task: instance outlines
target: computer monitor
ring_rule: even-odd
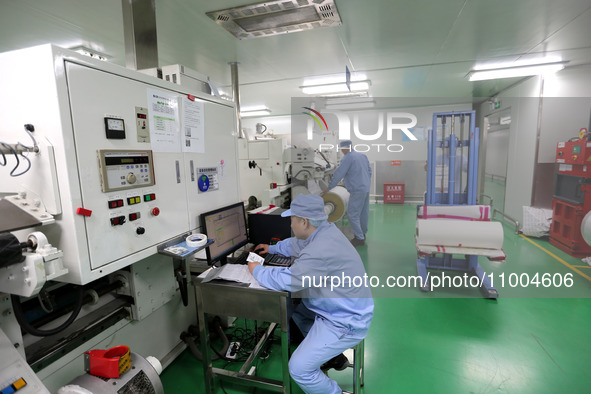
[[[241,202],[213,210],[200,215],[201,228],[208,238],[214,240],[213,244],[206,248],[207,259],[209,264],[213,264],[219,261],[222,265],[227,263],[227,256],[239,249],[248,243],[248,237],[244,204]]]

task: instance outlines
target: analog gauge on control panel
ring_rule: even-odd
[[[124,120],[120,118],[106,117],[104,119],[105,123],[106,139],[125,139],[125,127]]]

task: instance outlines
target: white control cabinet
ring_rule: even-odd
[[[7,155],[8,165],[0,168],[0,193],[26,192],[28,196],[35,196],[56,219],[56,223],[42,228],[49,241],[64,252],[64,262],[70,272],[59,280],[80,284],[85,284],[156,253],[157,245],[196,229],[199,213],[240,201],[239,189],[234,107],[232,103],[118,66],[88,58],[52,45],[42,46],[0,54],[0,142],[31,144],[24,130],[24,124],[34,124],[34,135],[41,149],[39,154],[28,154],[32,167],[24,176],[12,177],[8,174],[15,161],[11,155]],[[168,144],[168,149],[162,149],[162,139],[177,137],[184,129],[180,109],[176,116],[178,128],[167,129],[167,125],[159,124],[160,118],[150,117],[150,107],[158,104],[148,96],[153,91],[179,101],[191,94],[203,107],[201,119],[204,123],[203,152],[184,152],[180,135],[178,147]],[[216,169],[216,187],[201,193],[198,187],[199,169]]]

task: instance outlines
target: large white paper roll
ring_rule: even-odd
[[[497,222],[490,222],[451,220],[442,219],[438,220],[429,220],[417,219],[417,244],[428,245],[474,248],[501,249],[503,244],[503,229],[501,223]]]
[[[581,226],[580,230],[583,238],[587,244],[591,245],[591,211],[586,214],[581,223]]]
[[[330,190],[321,197],[324,199],[325,207],[325,212],[327,213],[329,222],[334,222],[338,220],[343,216],[347,209],[350,193],[343,186],[337,186]]]

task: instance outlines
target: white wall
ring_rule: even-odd
[[[542,118],[540,136],[539,163],[555,163],[556,144],[578,136],[580,128],[589,128],[591,107],[591,65],[586,66],[567,69],[549,78],[545,78],[543,93],[544,98],[542,102]]]
[[[536,143],[540,79],[539,77],[533,77],[498,96],[503,110],[511,110],[511,123],[509,131],[509,143],[507,147],[507,170],[505,204],[504,212],[522,223],[522,205],[530,206],[532,193]],[[493,113],[489,103],[483,103],[480,109],[483,117]],[[495,159],[487,157],[487,161]],[[505,159],[501,156],[500,161]]]
[[[556,143],[577,136],[580,128],[588,127],[591,108],[591,64],[564,70],[552,76],[530,78],[499,95],[502,109],[510,108],[512,120],[510,129],[507,166],[507,180],[504,212],[522,223],[522,206],[530,206],[535,193],[546,193],[545,199],[551,198],[552,188],[547,185],[540,187],[540,179],[553,179],[552,166],[556,149]],[[492,114],[489,103],[483,103],[480,107],[482,117]],[[534,175],[537,167],[536,177],[538,182],[537,189],[534,189]]]

